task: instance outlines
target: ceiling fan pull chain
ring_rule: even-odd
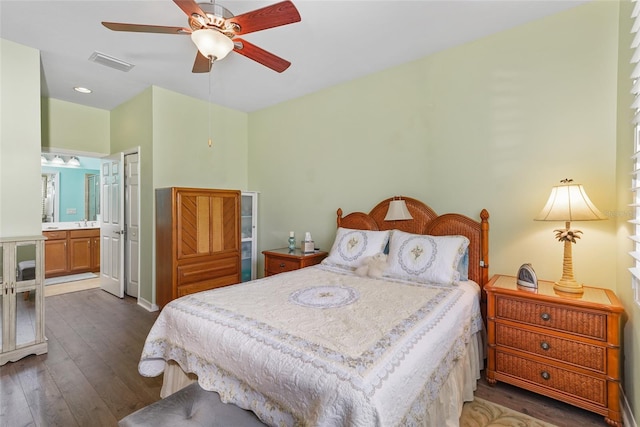
[[[209,94],[208,107],[208,131],[209,135],[208,140],[208,145],[210,148],[212,147],[211,116],[212,89],[212,84],[213,62],[214,62],[213,58],[209,58],[210,62],[209,73],[209,91],[208,96]]]

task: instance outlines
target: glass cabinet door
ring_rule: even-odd
[[[256,237],[257,193],[253,192],[243,192],[241,198],[241,281],[243,282],[256,279],[256,256],[257,252],[256,241]]]
[[[12,322],[15,326],[15,347],[18,348],[36,343],[37,330],[39,311],[36,306],[39,300],[38,295],[40,288],[35,286],[36,282],[36,259],[37,255],[35,242],[17,242],[15,248],[15,254],[14,258],[16,275],[14,297],[15,308],[12,314]]]
[[[8,362],[12,362],[31,354],[42,354],[47,352],[48,346],[44,332],[44,286],[43,282],[44,270],[44,236],[36,236],[12,238],[0,238],[0,366]]]
[[[5,323],[4,319],[6,308],[5,290],[7,285],[5,282],[6,278],[4,272],[5,259],[4,246],[1,242],[0,245],[0,354],[3,350],[5,345]]]

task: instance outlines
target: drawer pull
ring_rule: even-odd
[[[551,317],[548,313],[542,313],[541,315],[541,319],[545,321],[549,321]]]
[[[549,380],[550,378],[550,374],[548,372],[544,371],[541,372],[541,377],[545,380]]]
[[[284,268],[285,267],[285,263],[281,263],[280,266],[280,268]]]
[[[546,342],[542,341],[540,345],[542,349],[546,351],[550,349],[550,345]]]

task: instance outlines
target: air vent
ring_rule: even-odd
[[[124,61],[96,51],[89,57],[89,60],[102,65],[122,71],[127,72],[131,70],[135,65],[129,63]]]

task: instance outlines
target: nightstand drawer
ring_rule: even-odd
[[[564,339],[550,335],[538,333],[497,323],[495,326],[496,336],[495,342],[499,346],[508,347],[526,352],[535,354],[578,366],[593,370],[600,373],[606,373],[606,349],[602,346],[593,345],[577,341]]]
[[[602,406],[607,406],[607,382],[605,378],[597,378],[548,365],[498,351],[496,353],[496,373],[509,375],[513,377],[568,394]]]
[[[300,261],[295,259],[285,258],[269,257],[266,261],[266,270],[271,274],[276,274],[289,271],[292,271],[300,268]]]
[[[607,314],[592,312],[582,309],[575,309],[532,301],[519,299],[501,295],[496,295],[496,318],[511,320],[567,332],[603,341],[607,340]]]

